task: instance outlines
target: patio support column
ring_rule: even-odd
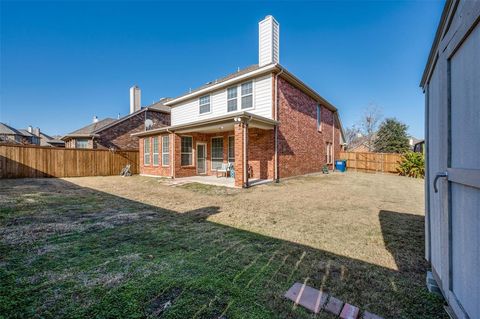
[[[235,122],[234,132],[235,138],[235,164],[234,168],[235,172],[235,186],[244,188],[248,187],[248,122],[244,119],[238,118]]]

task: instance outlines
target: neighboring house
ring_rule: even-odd
[[[65,143],[65,147],[70,148],[105,149],[121,149],[125,150],[138,149],[138,137],[131,135],[134,133],[145,131],[145,123],[151,126],[149,129],[164,127],[170,125],[170,107],[163,105],[169,99],[163,99],[147,107],[140,108],[140,89],[135,86],[130,89],[131,103],[130,114],[119,119],[107,118],[99,121],[95,116],[92,123],[82,128],[63,136],[62,139]]]
[[[425,140],[419,140],[414,144],[413,149],[414,152],[423,153],[425,152]]]
[[[364,136],[360,136],[356,138],[352,141],[352,142],[348,144],[347,149],[348,152],[370,152],[369,141],[368,137]]]
[[[21,144],[40,145],[40,139],[38,135],[40,131],[39,128],[32,128],[30,125],[28,129],[16,129],[3,123],[0,123],[0,142],[5,143],[17,144]]]
[[[423,140],[415,138],[416,137],[410,136],[409,138],[409,142],[410,150],[414,151],[415,145],[416,145],[420,142],[423,141]]]
[[[40,132],[40,146],[54,147],[58,147],[60,148],[65,147],[65,143],[62,139],[61,141],[61,136],[56,136],[52,137],[42,132]]]
[[[264,179],[271,180],[321,171],[324,164],[333,169],[334,160],[339,157],[340,147],[344,144],[340,120],[336,108],[298,78],[279,64],[279,25],[273,17],[269,16],[259,23],[259,63],[209,83],[165,103],[171,107],[171,126],[133,134],[140,137],[140,174],[157,176],[180,177],[199,175],[214,175],[218,169],[222,168],[222,163],[233,163],[235,172],[235,187],[249,187],[249,179]]]
[[[452,318],[480,318],[480,139],[480,1],[469,1],[447,0],[423,76],[420,84],[426,95],[425,113],[426,117],[426,176],[425,180],[426,200],[426,258],[431,264],[433,277],[428,279],[429,288],[439,287],[448,304],[448,310]]]

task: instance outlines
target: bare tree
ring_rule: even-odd
[[[361,136],[361,132],[359,128],[355,125],[351,125],[353,126],[347,128],[345,131],[345,135],[346,143],[350,145],[355,143],[359,138]]]
[[[366,108],[361,118],[360,123],[360,130],[362,134],[366,138],[367,144],[369,151],[373,151],[374,147],[374,143],[376,132],[381,121],[382,117],[382,112],[380,108],[375,104],[371,103]]]

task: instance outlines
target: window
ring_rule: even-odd
[[[234,163],[235,161],[235,150],[234,152],[235,146],[235,137],[233,136],[229,136],[228,141],[228,162],[230,163]]]
[[[216,170],[221,168],[223,161],[223,137],[214,137],[216,138],[212,138],[212,161],[211,159],[212,165],[212,170]]]
[[[189,166],[193,165],[192,150],[193,141],[192,137],[184,136],[185,137],[181,137],[181,166]]]
[[[169,164],[169,137],[168,135],[162,137],[162,166],[168,166]]]
[[[144,165],[150,165],[150,138],[146,137],[148,138],[144,138]]]
[[[210,97],[208,94],[207,96],[203,96],[199,98],[199,106],[200,106],[199,110],[200,114],[209,113],[210,111]]]
[[[249,81],[251,82],[243,83],[241,86],[241,109],[245,109],[253,107],[253,82]]]
[[[158,140],[158,136],[155,136],[153,139],[153,164],[154,166],[158,166],[159,162],[159,149]]]
[[[237,102],[238,104],[237,97],[237,93],[238,89],[235,85],[235,87],[229,88],[227,90],[227,111],[229,112],[238,110],[237,109]]]
[[[333,147],[332,143],[328,142],[326,144],[326,164],[333,164]]]
[[[76,139],[76,144],[75,144],[76,146],[74,147],[84,149],[88,148],[88,139]]]
[[[320,131],[321,131],[321,106],[319,105],[317,105],[317,130]]]

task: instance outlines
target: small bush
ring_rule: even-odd
[[[422,153],[414,152],[408,152],[404,154],[403,153],[403,157],[401,161],[399,161],[399,166],[396,171],[402,176],[406,176],[416,178],[424,178],[425,173],[425,169],[424,156]]]

